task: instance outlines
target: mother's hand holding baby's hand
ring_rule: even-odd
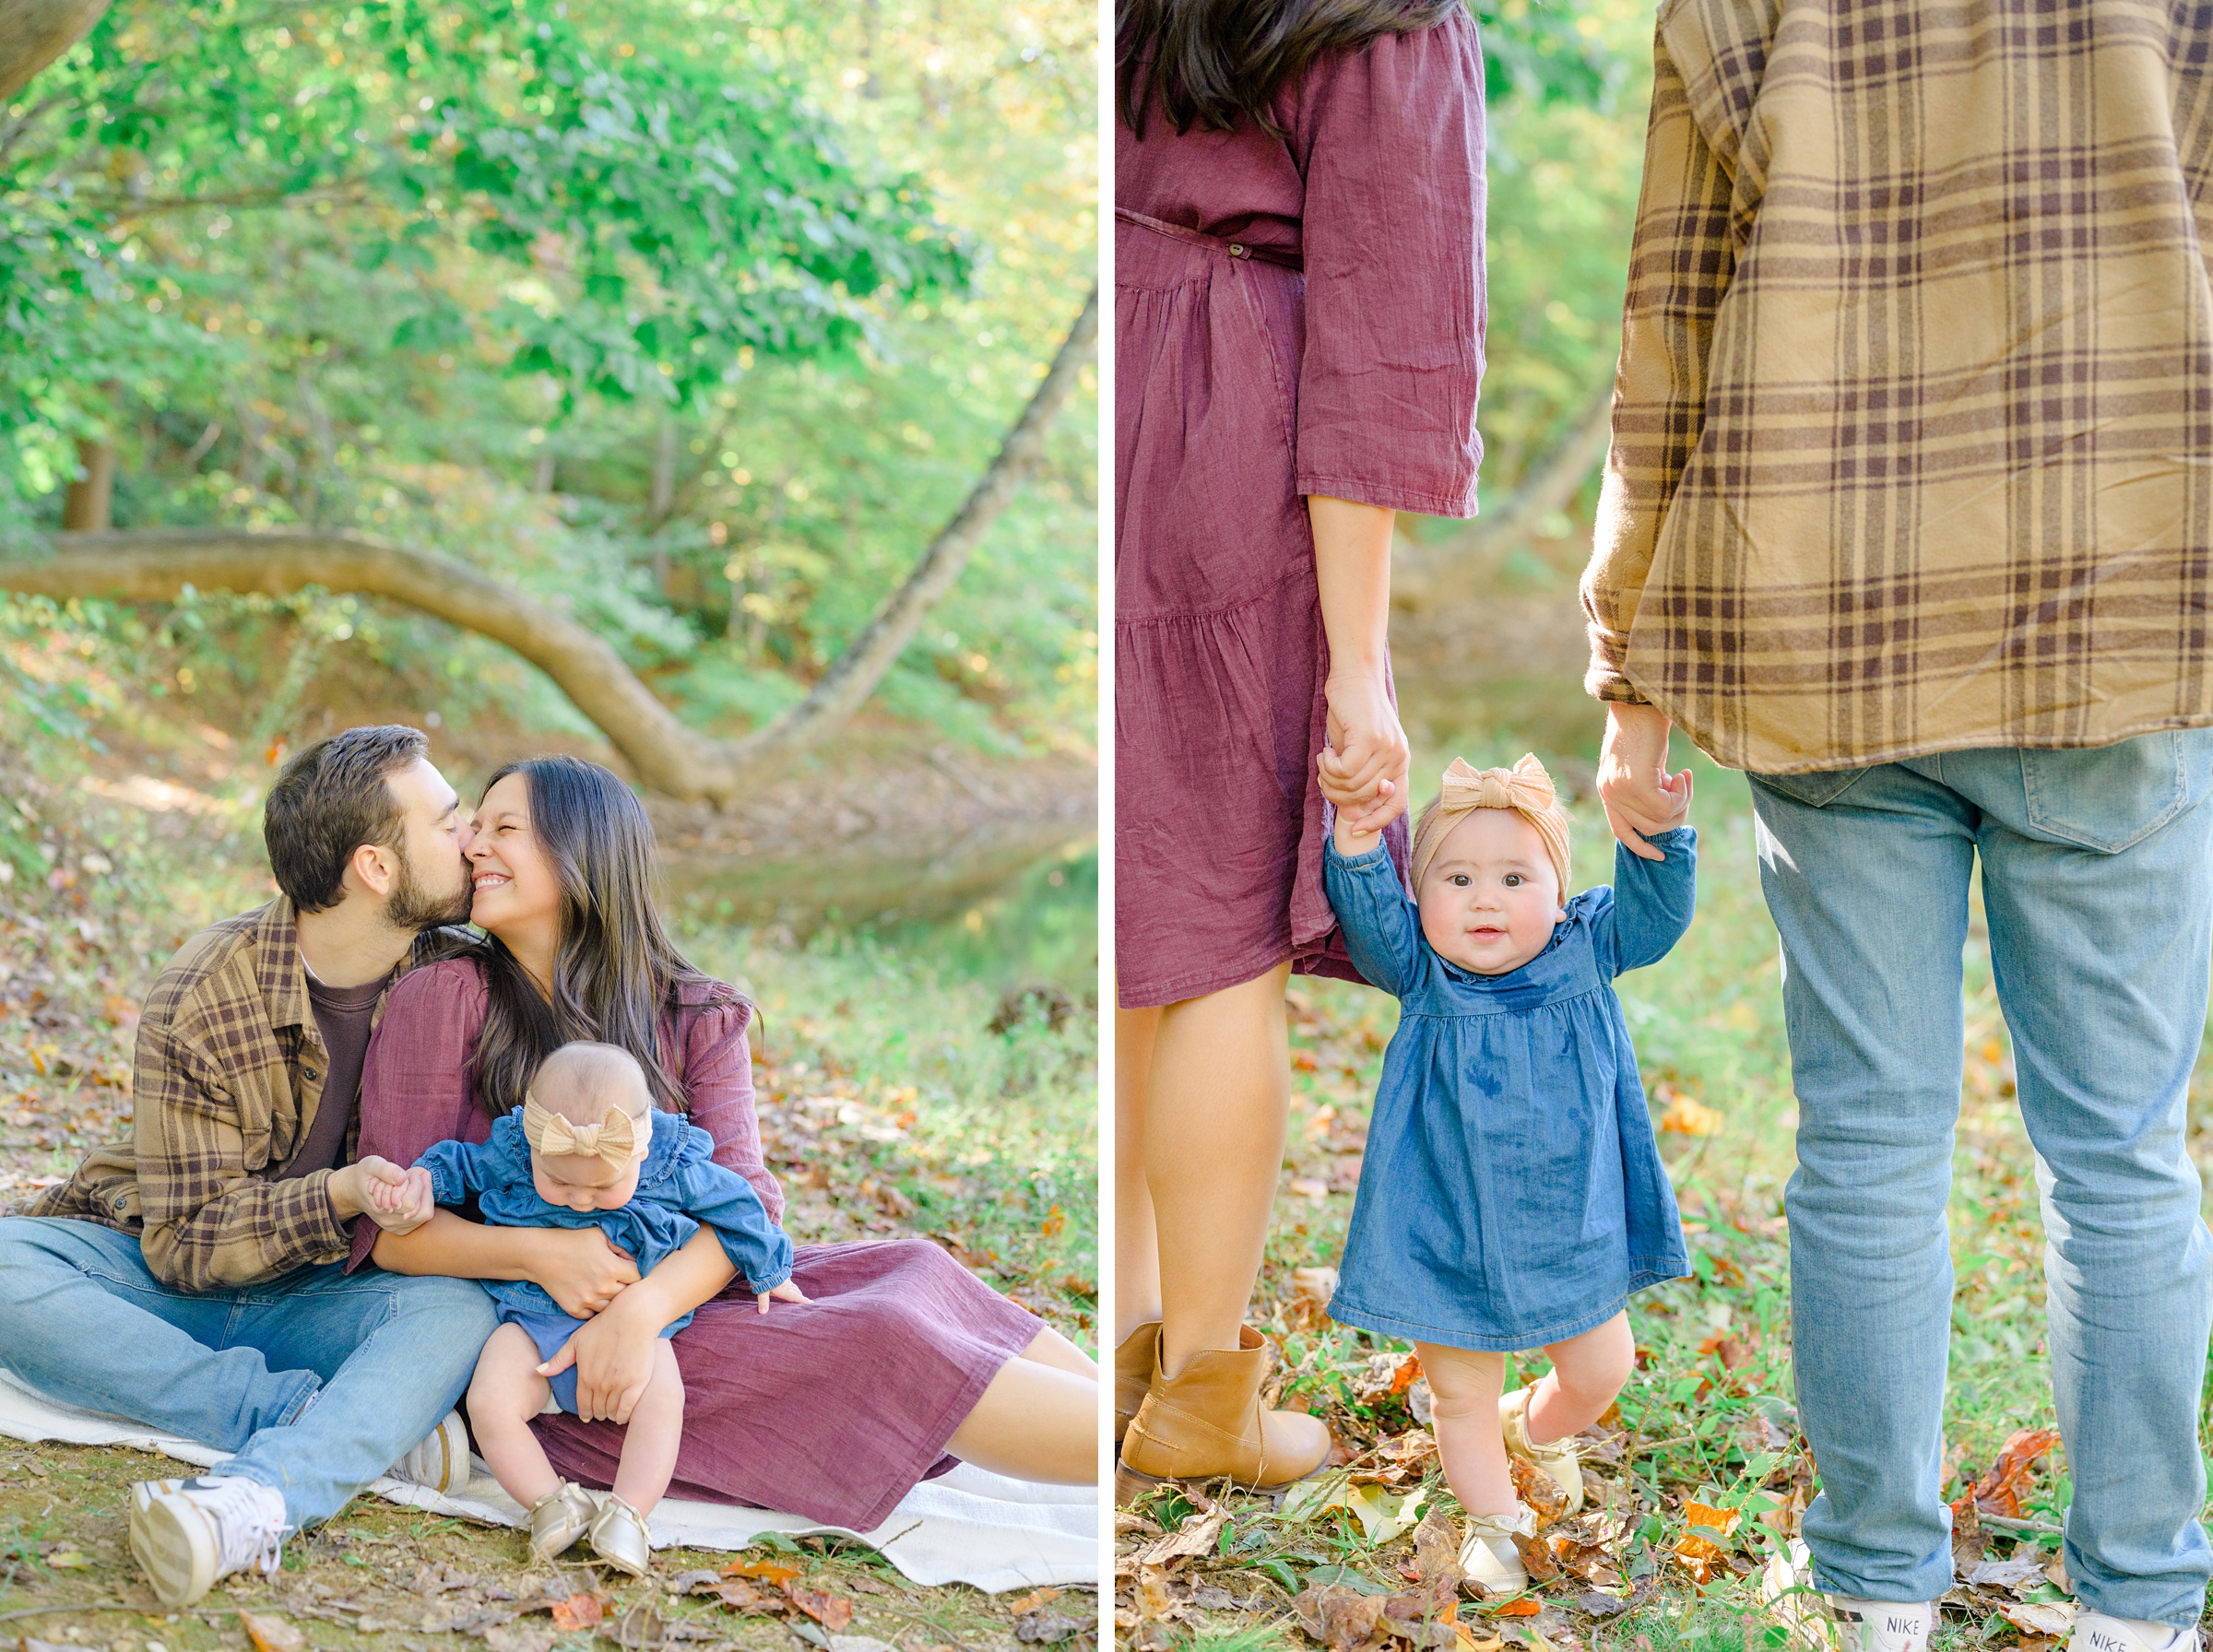
[[[805,1303],[809,1301],[793,1280],[787,1279],[784,1282],[757,1296],[758,1312],[763,1315],[769,1313],[769,1304],[772,1299],[790,1303]]]
[[[1602,745],[1597,785],[1608,822],[1618,842],[1643,859],[1663,860],[1663,854],[1645,841],[1648,836],[1686,824],[1693,789],[1688,768],[1670,776],[1665,770],[1671,725],[1666,714],[1651,705],[1609,702],[1607,726]]]
[[[640,1277],[633,1260],[614,1248],[598,1227],[541,1230],[538,1241],[544,1257],[534,1267],[531,1279],[551,1296],[565,1314],[586,1319],[607,1309],[628,1286],[636,1282]]]
[[[1318,784],[1325,797],[1346,818],[1349,830],[1364,834],[1380,832],[1406,808],[1409,745],[1380,671],[1332,672],[1325,687],[1328,746],[1318,761]]]

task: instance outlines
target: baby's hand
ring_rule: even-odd
[[[767,1292],[760,1293],[757,1298],[758,1312],[764,1316],[768,1311],[771,1299],[790,1303],[805,1303],[809,1301],[793,1280],[788,1280]]]
[[[1318,786],[1335,809],[1334,843],[1339,854],[1351,857],[1375,847],[1385,827],[1404,807],[1393,782],[1386,777],[1377,782],[1372,795],[1359,798],[1348,788],[1334,750],[1326,747],[1318,757]]]
[[[429,1172],[419,1167],[404,1169],[380,1157],[371,1154],[358,1162],[367,1212],[382,1230],[398,1234],[408,1233],[427,1221],[433,1207]]]

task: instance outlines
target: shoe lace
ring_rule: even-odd
[[[241,1476],[198,1482],[190,1490],[215,1518],[219,1544],[218,1575],[252,1568],[266,1575],[275,1573],[281,1565],[281,1543],[292,1528],[284,1521],[281,1496],[273,1489]]]

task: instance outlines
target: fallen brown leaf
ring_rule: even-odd
[[[825,1630],[834,1633],[847,1627],[852,1621],[853,1606],[850,1599],[825,1592],[809,1590],[788,1580],[784,1586],[784,1591],[792,1603],[807,1615],[822,1624]]]
[[[1059,1598],[1063,1591],[1058,1587],[1047,1587],[1035,1589],[1010,1603],[1007,1609],[1012,1615],[1019,1617],[1035,1611],[1044,1605]]]
[[[1135,1558],[1140,1565],[1166,1565],[1178,1559],[1191,1558],[1209,1554],[1213,1551],[1218,1536],[1227,1518],[1225,1512],[1217,1510],[1196,1520],[1186,1520],[1178,1530],[1160,1537],[1139,1552]]]
[[[1363,1594],[1343,1585],[1330,1585],[1319,1589],[1308,1587],[1293,1600],[1293,1610],[1301,1627],[1309,1636],[1335,1652],[1352,1652],[1378,1639],[1386,1603],[1382,1597]]]
[[[2061,1442],[2056,1429],[2022,1429],[2008,1437],[1997,1461],[1959,1501],[1970,1501],[1982,1511],[2009,1518],[2021,1517],[2019,1495],[2033,1477],[2036,1463]]]
[[[724,1575],[728,1576],[758,1579],[778,1587],[801,1575],[801,1567],[781,1563],[739,1559],[730,1563],[722,1569]]]
[[[1518,1456],[1509,1456],[1509,1464],[1511,1480],[1518,1495],[1534,1513],[1540,1528],[1554,1523],[1564,1514],[1567,1504],[1567,1495],[1551,1477],[1533,1464]]]
[[[1452,1520],[1438,1507],[1432,1504],[1414,1532],[1414,1553],[1412,1567],[1415,1581],[1423,1583],[1449,1582],[1456,1589],[1463,1574],[1459,1563],[1459,1535]]]

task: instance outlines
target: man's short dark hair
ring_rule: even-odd
[[[350,728],[306,747],[286,762],[266,800],[264,837],[276,882],[301,912],[319,912],[337,905],[343,897],[343,875],[356,849],[364,844],[397,849],[404,829],[404,810],[386,781],[389,775],[428,756],[427,736],[404,725]]]

